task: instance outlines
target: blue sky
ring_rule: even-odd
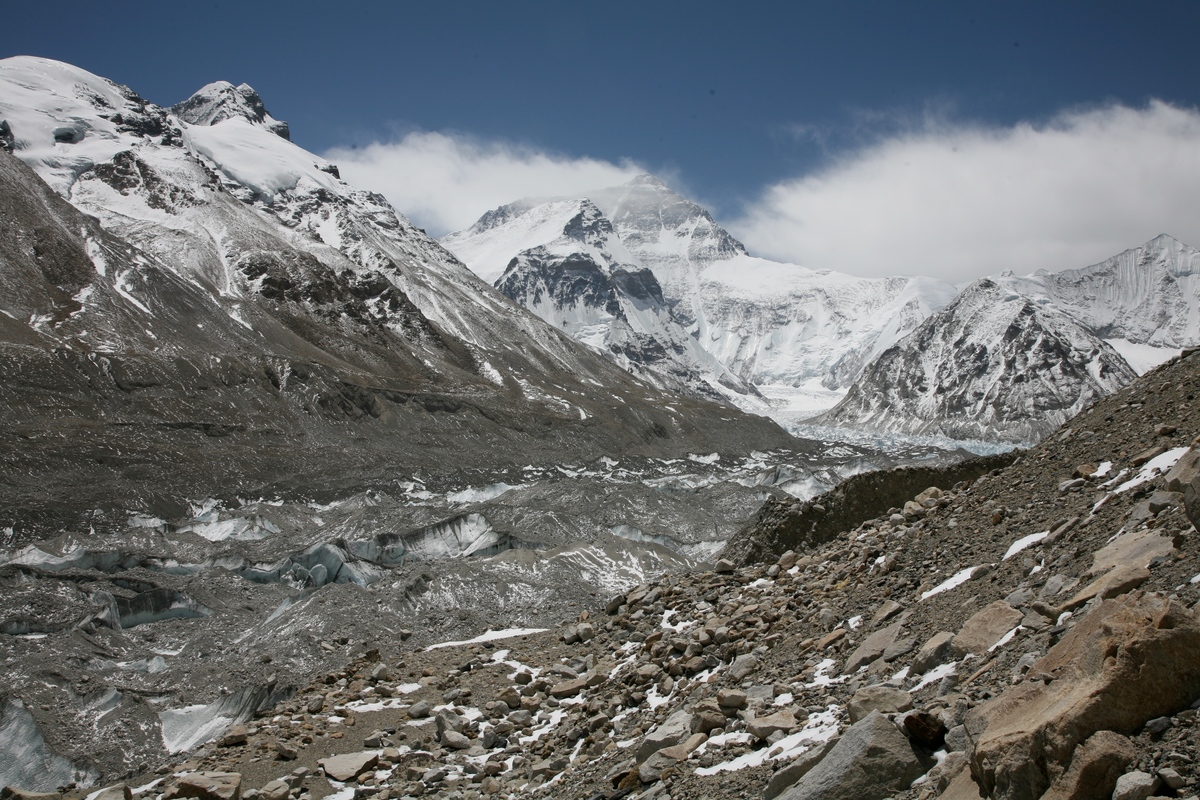
[[[862,274],[919,273],[966,277],[998,268],[1080,267],[1165,231],[1200,246],[1200,155],[1196,152],[1200,101],[1200,3],[925,3],[504,3],[124,2],[23,4],[0,25],[0,55],[30,54],[64,60],[130,86],[155,103],[175,103],[213,79],[247,82],[259,90],[274,117],[290,121],[294,142],[335,159],[351,181],[383,190],[401,210],[436,234],[465,225],[492,206],[528,194],[573,193],[647,169],[707,206],[758,254]]]

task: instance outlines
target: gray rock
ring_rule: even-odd
[[[845,674],[853,673],[861,667],[874,661],[883,655],[886,650],[893,645],[901,629],[901,623],[897,623],[874,632],[864,640],[848,659],[843,670]]]
[[[347,781],[352,780],[378,763],[378,753],[370,751],[344,754],[320,760],[318,763],[328,778],[339,781]]]
[[[285,780],[281,779],[275,779],[264,785],[260,791],[263,800],[286,800],[290,792],[291,788]]]
[[[1146,800],[1159,788],[1160,779],[1156,776],[1140,771],[1134,771],[1122,775],[1118,780],[1112,795],[1112,800]]]
[[[804,752],[788,764],[776,771],[769,781],[764,792],[764,800],[771,800],[796,783],[823,759],[836,744],[836,739],[824,742]]]
[[[913,662],[913,669],[915,673],[922,674],[936,667],[953,659],[954,655],[951,642],[955,635],[950,632],[942,631],[933,635],[921,648]]]
[[[875,685],[860,689],[850,700],[848,708],[851,724],[863,719],[873,711],[878,711],[883,714],[897,713],[907,711],[913,708],[913,702],[910,694],[904,690],[883,685]]]
[[[428,717],[432,710],[432,706],[430,702],[426,700],[422,700],[410,706],[407,712],[410,718],[416,719],[420,719]]]
[[[825,757],[796,783],[780,796],[784,800],[881,800],[905,789],[926,770],[906,738],[894,724],[877,712],[873,712],[845,732]]]
[[[1166,786],[1173,790],[1177,791],[1183,788],[1186,784],[1186,780],[1177,770],[1168,767],[1158,770],[1158,776]]]
[[[442,745],[448,749],[461,750],[465,750],[471,748],[471,743],[469,738],[463,734],[453,730],[447,730],[442,734],[441,741]]]
[[[736,681],[743,680],[757,669],[759,662],[758,658],[749,654],[745,654],[737,657],[730,666],[728,673],[731,678]]]
[[[647,759],[651,755],[659,750],[679,744],[687,739],[692,732],[692,714],[684,710],[679,710],[670,715],[666,720],[647,734],[639,746],[636,756],[636,760],[639,764]]]

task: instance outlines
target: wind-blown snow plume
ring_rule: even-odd
[[[344,177],[352,183],[381,193],[417,223],[426,227],[435,235],[467,227],[488,210],[524,196],[535,197],[576,195],[589,189],[625,182],[642,170],[631,163],[618,164],[587,157],[574,157],[513,143],[490,141],[444,132],[412,132],[394,142],[377,142],[361,148],[336,147],[324,155],[339,164]]]
[[[1165,230],[1185,241],[1200,241],[1200,223],[1193,211],[1200,174],[1200,111],[1156,101],[1141,110],[1118,105],[1064,113],[1042,124],[1025,123],[1002,129],[933,122],[845,155],[824,171],[772,185],[730,228],[756,254],[818,268],[831,268],[859,275],[920,274],[956,281],[1011,269],[1019,273],[1096,262]]]

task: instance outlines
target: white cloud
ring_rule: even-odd
[[[1200,247],[1200,113],[1155,101],[1142,110],[1119,106],[1065,113],[1045,124],[993,129],[926,120],[917,130],[896,134],[845,155],[823,171],[770,186],[730,228],[756,255],[863,275],[920,274],[959,281],[1010,269],[1022,274],[1039,268],[1057,270],[1095,263],[1164,232]]]
[[[435,132],[413,132],[396,141],[357,148],[334,148],[323,155],[338,165],[343,178],[350,184],[382,193],[401,212],[435,236],[469,226],[490,209],[524,197],[572,195],[625,182],[643,170],[629,162],[617,164],[601,160],[558,155],[511,143],[487,142],[467,136]]]

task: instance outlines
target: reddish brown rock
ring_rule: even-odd
[[[1111,731],[1101,731],[1094,734],[1075,750],[1068,768],[1053,784],[1041,800],[1086,800],[1111,797],[1118,779],[1136,758],[1136,751],[1130,739]]]
[[[997,800],[1036,800],[1060,777],[1078,745],[1099,730],[1133,733],[1151,718],[1168,715],[1187,707],[1200,693],[1200,620],[1180,604],[1160,595],[1135,593],[1116,600],[1104,601],[1083,619],[1031,669],[1031,674],[1051,676],[1052,680],[1027,682],[1011,687],[999,697],[971,712],[967,727],[982,730],[971,758],[971,771],[986,793]]]
[[[982,656],[1006,634],[1021,622],[1023,614],[1003,601],[997,601],[982,609],[971,617],[950,643],[956,655],[961,656],[971,652]]]

